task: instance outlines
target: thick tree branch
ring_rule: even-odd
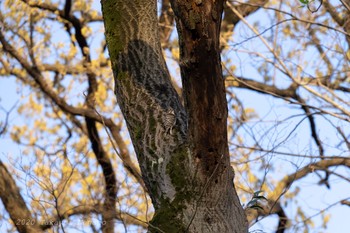
[[[325,8],[331,16],[336,23],[340,26],[342,26],[344,23],[344,18],[341,17],[341,16],[334,7],[330,4],[329,0],[324,0],[323,3],[323,4]]]
[[[5,165],[0,160],[0,197],[9,215],[15,226],[20,233],[37,233],[44,232],[40,228],[38,224],[37,219],[33,218],[23,198],[20,193],[20,191],[10,173],[7,169]]]

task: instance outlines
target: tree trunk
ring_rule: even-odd
[[[223,5],[223,1],[171,1],[172,7],[175,13],[180,41],[181,71],[184,92],[185,106],[182,106],[180,99],[170,81],[170,76],[163,57],[159,38],[157,18],[157,2],[153,0],[134,0],[130,1],[118,0],[102,0],[102,8],[106,31],[106,35],[115,81],[115,91],[119,105],[125,117],[141,169],[143,178],[155,208],[155,214],[150,224],[149,232],[201,232],[247,232],[247,221],[233,185],[234,174],[230,165],[227,141],[227,106],[219,52],[219,32]]]

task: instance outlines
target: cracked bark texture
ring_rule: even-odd
[[[105,25],[107,42],[115,81],[115,93],[120,107],[124,115],[135,149],[142,172],[142,176],[155,208],[155,214],[150,224],[149,232],[247,232],[247,221],[233,185],[234,174],[230,165],[227,141],[227,105],[219,51],[219,34],[224,1],[170,1],[174,12],[180,41],[180,63],[184,94],[185,106],[181,104],[179,97],[171,84],[170,77],[162,53],[157,21],[157,2],[153,0],[137,0],[129,1],[117,0],[109,1],[105,0],[101,2]],[[171,131],[167,130],[168,111],[174,111],[176,120]]]

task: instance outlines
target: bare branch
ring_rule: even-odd
[[[316,125],[314,117],[314,114],[311,113],[310,108],[306,105],[304,100],[298,95],[297,96],[297,100],[301,103],[301,107],[305,113],[309,121],[310,125],[311,135],[314,140],[316,145],[317,145],[320,155],[320,159],[324,159],[324,149],[321,141],[319,137],[317,132]],[[325,178],[320,181],[320,184],[325,184],[327,188],[331,188],[330,187],[328,180],[329,174],[326,170],[326,173]]]
[[[268,85],[261,82],[256,81],[252,79],[248,79],[240,76],[230,76],[226,78],[226,85],[234,87],[246,88],[249,89],[254,90],[260,93],[273,95],[273,96],[281,98],[296,98],[296,93],[297,85],[293,83],[292,85],[285,89],[280,89],[275,86],[271,85]]]
[[[267,204],[258,205],[262,208],[257,209],[247,208],[245,210],[247,217],[247,219],[251,226],[253,223],[254,225],[253,221],[258,221],[259,216],[260,217],[265,217],[276,214],[278,216],[279,220],[278,225],[276,231],[276,233],[283,233],[287,227],[288,225],[288,219],[286,214],[280,203],[275,201],[276,200],[269,200],[268,199]]]
[[[340,127],[336,127],[337,130],[343,139],[346,144],[347,147],[350,151],[350,142],[348,138],[344,133],[342,129]]]
[[[96,205],[94,206],[77,206],[70,209],[63,213],[62,212],[62,216],[56,216],[43,221],[43,224],[39,225],[42,230],[47,230],[58,223],[61,220],[67,219],[80,215],[101,214],[104,210],[105,206],[103,205]],[[127,224],[136,225],[141,227],[145,229],[148,227],[148,223],[126,212],[115,212],[111,214],[113,214],[113,218],[124,221]],[[51,224],[46,224],[49,223]]]
[[[247,26],[249,28],[257,35],[261,41],[266,47],[273,55],[276,60],[280,65],[283,69],[289,78],[299,86],[303,87],[306,90],[315,96],[329,104],[339,110],[340,112],[348,117],[350,116],[350,112],[340,104],[334,100],[328,95],[326,94],[322,94],[312,88],[306,84],[301,80],[295,77],[291,71],[285,63],[272,47],[269,44],[259,33],[252,25],[248,23],[246,19],[237,11],[231,3],[229,3],[230,6],[232,10]],[[315,22],[310,21],[310,23],[316,24],[315,23]],[[347,117],[345,120],[350,121]],[[348,35],[345,31],[344,34]],[[338,31],[337,29],[333,28],[333,29]],[[290,15],[292,14],[288,13],[286,13]]]
[[[239,13],[244,17],[246,17],[250,15],[258,10],[268,2],[270,0],[250,0],[246,3],[241,2],[237,2],[240,5],[234,6]],[[224,9],[225,15],[223,21],[224,25],[223,29],[225,29],[226,28],[225,23],[227,24],[231,24],[236,25],[241,19],[235,14],[234,13],[231,8],[226,6]],[[230,1],[232,2],[236,2],[236,1]]]
[[[303,178],[308,175],[316,171],[326,171],[328,168],[336,166],[344,166],[350,168],[350,160],[346,158],[336,158],[332,159],[326,159],[313,163],[311,163],[300,169],[296,172],[287,176],[284,178],[279,182],[270,198],[275,199],[281,195],[284,191],[285,189],[289,187],[296,181]]]

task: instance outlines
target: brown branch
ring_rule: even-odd
[[[275,86],[271,85],[267,85],[267,84],[250,79],[243,78],[241,77],[237,77],[224,66],[229,75],[226,75],[226,86],[236,87],[240,88],[244,88],[256,91],[263,94],[267,94],[275,97],[283,99],[291,103],[291,104],[304,105],[312,109],[318,110],[321,113],[327,114],[346,121],[350,121],[348,118],[344,117],[339,114],[328,111],[323,108],[313,106],[301,103],[297,101],[293,101],[292,99],[296,100],[296,94],[292,92],[298,88],[299,84],[293,82],[288,88],[284,89],[280,89]],[[350,91],[350,88],[341,87],[338,85],[333,84],[329,84],[329,89],[337,90]],[[313,85],[321,85],[318,83],[313,81],[311,78],[308,84]],[[341,108],[341,106],[337,104],[336,108]],[[308,80],[304,79],[304,83]],[[345,109],[340,109],[345,111]]]
[[[70,14],[72,4],[72,0],[66,0],[64,8],[64,14],[67,18]]]
[[[347,0],[340,0],[340,1],[347,10],[348,11],[350,12],[350,2]]]
[[[249,15],[250,15],[258,10],[268,2],[270,0],[250,0],[246,3],[241,3],[237,6],[235,6],[237,11],[244,17],[246,17]],[[237,15],[233,13],[231,8],[229,7],[225,7],[224,10],[225,11],[225,15],[223,21],[227,23],[232,23],[230,24],[236,25],[240,20],[240,19]]]
[[[346,205],[350,207],[350,201],[348,200],[343,200],[342,199],[341,204]]]
[[[102,117],[96,113],[92,108],[84,109],[84,112],[89,112],[89,114],[75,114],[72,110],[77,109],[71,106],[70,105],[68,110],[64,100],[60,98],[52,92],[51,99],[64,111],[70,113],[74,115],[79,115],[84,116],[90,119],[104,124],[109,128],[112,133],[112,135],[121,151],[120,157],[125,167],[136,179],[145,190],[144,182],[143,181],[139,170],[132,161],[131,159],[124,141],[119,134],[120,128],[115,125],[111,119]],[[81,51],[87,62],[91,60],[88,54],[84,51],[84,47],[88,47],[87,42],[81,31],[82,30],[82,26],[80,22],[76,17],[69,13],[69,0],[68,1],[65,6],[65,10],[60,10],[54,6],[44,3],[37,3],[29,4],[27,0],[21,0],[33,7],[54,12],[58,11],[60,16],[65,19],[71,22],[76,32],[76,38]],[[87,71],[89,82],[89,87],[97,88],[97,83],[94,76],[95,76],[91,70]],[[41,88],[44,92],[49,87],[43,88],[47,85],[41,85]],[[89,96],[90,100],[88,101],[92,101],[93,97],[91,95]],[[94,91],[90,89],[89,93],[91,94]],[[79,110],[83,113],[82,109]],[[43,80],[44,79],[40,77]]]
[[[317,145],[321,159],[324,159],[324,149],[322,143],[322,142],[319,137],[317,131],[314,116],[313,112],[312,114],[310,109],[306,104],[305,102],[298,94],[296,99],[300,104],[301,102],[301,107],[305,113],[309,121],[310,125],[311,135],[314,140],[316,145]],[[329,175],[328,171],[326,171],[325,176],[325,178],[320,181],[319,184],[325,184],[327,188],[330,188],[330,185],[328,181]]]
[[[4,51],[8,53],[20,63],[21,65],[34,80],[42,91],[51,99],[65,112],[69,113],[73,115],[88,116],[99,121],[99,117],[95,114],[93,110],[88,109],[84,108],[80,108],[74,107],[66,103],[64,99],[59,97],[57,93],[56,93],[50,88],[48,83],[46,83],[44,78],[41,74],[37,67],[32,67],[25,58],[21,56],[15,48],[7,42],[2,32],[0,30],[0,42],[2,43]],[[107,118],[106,121],[107,123]]]
[[[96,124],[96,120],[85,115],[85,121],[89,139],[91,143],[92,149],[98,162],[101,167],[105,183],[104,204],[104,208],[101,213],[102,214],[102,218],[105,224],[102,224],[102,232],[107,233],[114,233],[114,227],[113,214],[116,210],[116,198],[117,194],[116,177],[114,169],[110,159],[105,151],[100,138]],[[86,67],[91,61],[90,53],[84,48],[88,48],[88,44],[86,39],[82,32],[83,24],[74,16],[70,14],[71,0],[66,0],[63,18],[71,22],[75,30],[76,39],[84,58],[84,67],[87,68],[88,89],[86,97],[86,104],[88,109],[95,110],[95,105],[94,96],[98,86],[95,72]]]
[[[160,28],[159,26],[160,34],[160,40],[163,48],[168,48],[169,46],[169,42],[170,36],[174,28],[173,26],[174,24],[174,14],[170,4],[170,1],[168,0],[164,0],[162,1],[161,14],[159,18],[159,22]]]
[[[243,3],[245,4],[253,6],[256,6],[269,10],[277,11],[291,17],[292,18],[286,20],[296,20],[303,23],[308,24],[315,25],[332,30],[340,33],[344,35],[349,37],[350,35],[346,30],[343,31],[337,28],[324,24],[309,20],[308,19],[300,18],[293,14],[289,12],[271,7],[262,6],[257,4],[247,3]],[[350,24],[349,25],[350,27]]]
[[[139,170],[135,164],[132,161],[129,154],[125,148],[127,148],[124,142],[119,134],[120,128],[109,118],[102,117],[96,113],[93,109],[81,108],[70,105],[62,98],[58,96],[58,94],[51,89],[40,72],[36,67],[32,67],[7,41],[0,30],[0,42],[2,43],[4,51],[8,53],[20,63],[21,65],[34,80],[38,86],[38,88],[58,106],[64,112],[69,115],[76,116],[81,116],[88,117],[100,123],[103,123],[108,127],[112,133],[113,138],[115,139],[117,144],[121,149],[122,153],[120,153],[122,161],[126,169],[130,172],[141,185],[144,186]]]
[[[272,214],[276,214],[278,216],[279,222],[278,220],[278,225],[276,231],[276,233],[284,233],[287,227],[288,223],[288,219],[286,214],[280,203],[275,203],[275,201],[269,201],[268,203],[270,207],[269,210],[268,215]]]
[[[226,43],[228,38],[231,37],[234,28],[236,24],[240,21],[239,17],[237,17],[237,15],[233,13],[232,9],[226,5],[225,4],[224,11],[224,17],[221,24],[221,36],[225,37],[225,35],[229,35],[224,38],[225,42],[221,42],[222,46],[221,45],[221,50]],[[240,3],[240,5],[237,5],[236,8],[242,15],[247,16],[257,11],[257,10],[261,8],[259,7],[264,5],[269,1],[267,0],[252,0],[248,1],[254,5],[243,4],[245,3]]]
[[[252,222],[255,218],[256,219],[260,216],[267,216],[273,214],[278,214],[279,218],[279,225],[276,233],[282,233],[287,225],[287,221],[288,221],[284,212],[280,205],[279,200],[283,195],[291,186],[294,182],[305,177],[306,176],[316,171],[324,171],[331,167],[343,166],[350,167],[350,160],[347,158],[334,158],[332,159],[322,160],[305,166],[294,173],[287,176],[280,181],[274,191],[269,195],[268,200],[268,205],[264,206],[262,210],[260,208],[258,211],[247,208],[246,213],[248,222]]]
[[[67,25],[67,21],[68,22],[74,27],[75,31],[75,37],[79,45],[81,51],[84,56],[88,55],[84,49],[84,48],[89,46],[85,38],[82,33],[82,29],[84,25],[81,21],[70,12],[71,10],[71,0],[66,0],[66,2],[63,10],[61,10],[55,6],[47,3],[42,3],[38,2],[34,3],[29,3],[29,1],[27,0],[23,0],[21,1],[27,4],[31,7],[38,8],[42,10],[46,10],[59,15],[62,19],[66,20],[65,25],[69,34],[70,34],[69,29],[69,25]]]
[[[63,73],[73,75],[81,74],[82,73],[82,69],[77,68],[77,66],[71,66],[68,64],[63,64],[65,65],[59,64],[40,64],[40,68],[43,72],[47,71],[48,72],[52,72]],[[108,63],[109,62],[102,62],[98,65],[102,68],[105,67],[107,67]],[[84,66],[83,68],[84,68],[83,72],[87,72],[87,70]]]
[[[103,232],[114,232],[114,224],[112,220],[111,212],[115,212],[116,196],[117,191],[116,188],[116,182],[114,170],[110,160],[104,150],[100,139],[97,132],[96,121],[103,121],[108,126],[113,127],[114,131],[113,135],[116,136],[115,124],[109,119],[102,119],[95,114],[85,114],[88,134],[90,141],[91,141],[93,150],[100,165],[101,165],[105,180],[106,189],[105,198],[105,207],[102,213],[103,220],[107,223],[103,225]],[[15,51],[6,41],[3,35],[0,35],[0,39],[5,48],[5,50],[15,57],[26,70],[34,79],[42,91],[46,94],[64,111],[72,114],[71,110],[76,109],[69,105],[54,92],[46,83],[37,67],[31,67],[28,62]],[[78,44],[85,60],[84,65],[85,67],[91,60],[89,55],[86,49],[88,46],[86,39],[82,33],[82,24],[76,17],[70,14],[71,5],[70,0],[67,0],[64,11],[59,11],[61,17],[70,22],[74,27]],[[96,75],[88,68],[87,73],[89,84],[87,99],[87,103],[88,109],[84,109],[84,111],[90,110],[93,111],[94,107],[94,93],[97,89]],[[125,167],[134,175],[138,173],[135,167],[132,163],[128,163]],[[51,10],[58,10],[49,5],[43,4],[45,5],[38,5],[39,8]],[[124,152],[123,154],[126,158],[122,160],[124,164],[126,161],[131,162],[128,154]],[[142,181],[141,175],[135,176],[137,180]],[[118,140],[117,144],[121,144],[121,140]],[[140,182],[142,186],[144,182]]]
[[[284,211],[280,205],[278,206],[279,208],[277,212],[276,210],[276,214],[278,215],[279,220],[277,228],[276,233],[284,233],[288,224],[288,219]]]
[[[112,212],[113,214],[116,210],[116,199],[117,193],[116,178],[112,163],[110,159],[104,150],[101,140],[99,136],[95,121],[87,117],[85,119],[89,138],[92,146],[93,151],[100,166],[101,166],[104,178],[105,184],[105,192],[104,209],[101,211],[103,220],[107,224],[102,224],[102,231],[105,233],[114,233],[114,224]]]
[[[62,213],[62,216],[58,216],[52,217],[41,222],[40,228],[43,230],[47,230],[54,226],[55,225],[60,221],[74,217],[78,215],[101,214],[104,210],[105,206],[103,205],[96,205],[94,206],[77,206],[66,211],[67,212]],[[125,222],[126,224],[130,225],[130,224],[139,226],[145,229],[148,227],[148,223],[126,212],[113,212],[112,215],[114,219],[121,220]]]
[[[330,83],[330,76],[333,72],[333,66],[331,62],[325,52],[319,39],[316,35],[315,30],[310,27],[308,27],[309,34],[311,37],[312,45],[314,45],[318,51],[320,55],[320,56],[325,63],[328,71],[326,76],[322,77],[320,77],[321,79],[320,81],[323,85],[328,86]]]
[[[268,200],[266,205],[262,204],[258,206],[262,207],[258,209],[252,208],[247,208],[246,207],[245,212],[247,216],[247,220],[251,225],[255,219],[256,220],[260,217],[264,217],[276,214],[277,215],[279,219],[278,226],[276,232],[277,233],[283,233],[285,230],[288,224],[288,220],[287,216],[282,207],[280,203],[275,201],[276,200]]]
[[[346,158],[336,158],[332,159],[326,159],[307,165],[300,169],[296,172],[287,176],[279,182],[272,195],[272,199],[276,199],[280,197],[281,193],[282,193],[296,181],[303,178],[308,175],[316,171],[324,171],[331,167],[344,166],[349,167],[350,169],[350,160]]]
[[[340,14],[338,14],[337,10],[330,4],[328,0],[324,0],[323,3],[324,6],[327,11],[331,16],[336,23],[340,26],[342,26],[343,25],[345,21],[344,22],[344,18],[341,17]]]
[[[20,193],[20,191],[14,180],[4,164],[0,160],[0,197],[9,215],[15,226],[20,233],[37,233],[44,232],[40,228],[38,224],[36,219],[32,217],[29,209],[28,209],[24,200]]]
[[[230,76],[226,78],[226,86],[230,86],[235,87],[244,88],[256,91],[260,93],[273,95],[273,96],[281,98],[296,98],[296,92],[297,86],[295,83],[291,84],[288,88],[284,89],[280,89],[275,86],[271,85],[268,85],[254,80],[245,78],[243,77],[236,76],[234,77]]]
[[[346,145],[348,149],[349,151],[350,149],[350,141],[349,141],[347,136],[345,135],[343,131],[340,127],[336,127],[337,130],[343,139],[346,144]]]
[[[1,110],[5,112],[6,116],[5,117],[5,121],[0,123],[0,136],[6,132],[8,125],[9,121],[9,117],[11,113],[17,105],[18,102],[16,102],[8,111],[6,110],[1,106],[0,107]]]
[[[236,146],[238,148],[247,149],[247,150],[264,152],[269,153],[271,153],[279,155],[283,155],[294,157],[306,158],[315,159],[319,159],[319,155],[315,155],[297,154],[287,152],[277,151],[273,149],[266,149],[259,147],[254,147],[244,146],[232,143],[229,144]],[[349,157],[337,156],[324,156],[325,159],[335,159],[333,158],[342,159],[346,159],[350,160],[350,158]],[[246,161],[238,163],[236,161],[235,164],[241,164],[246,163]],[[249,159],[248,161],[250,162]]]

